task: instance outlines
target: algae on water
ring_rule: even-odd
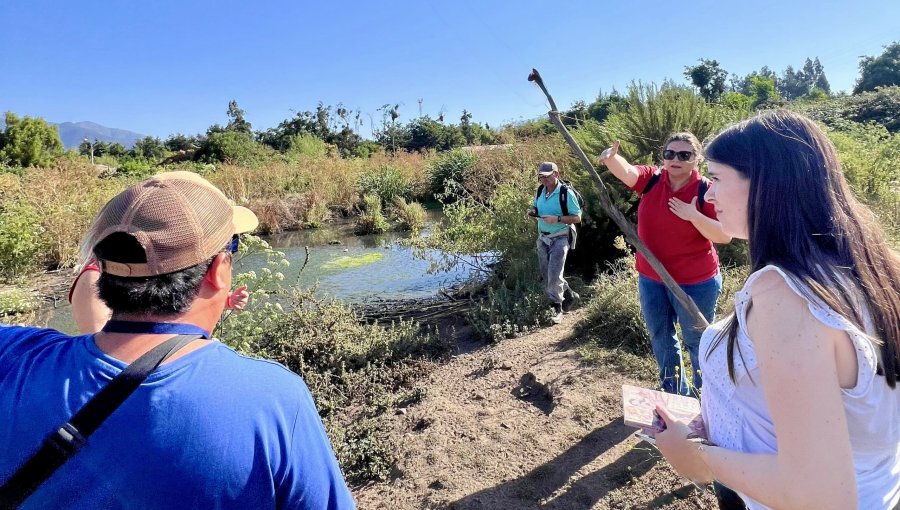
[[[337,269],[347,269],[359,267],[377,262],[383,259],[384,255],[381,253],[369,253],[364,255],[354,256],[341,256],[322,265],[322,269],[330,270]]]

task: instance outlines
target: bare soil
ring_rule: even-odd
[[[390,480],[357,488],[354,492],[360,508],[423,509],[695,509],[717,508],[712,491],[696,487],[678,476],[652,445],[637,440],[621,420],[621,386],[625,383],[649,385],[623,375],[608,367],[582,364],[571,339],[573,326],[584,314],[577,310],[566,315],[562,324],[490,346],[462,342],[456,355],[447,363],[436,368],[420,384],[427,396],[415,405],[384,417],[399,460]]]

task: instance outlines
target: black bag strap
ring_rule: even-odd
[[[559,196],[560,205],[562,213],[562,216],[569,216],[568,203],[568,194],[569,188],[568,183],[560,180],[560,187],[561,185]]]
[[[626,215],[631,215],[636,211],[639,205],[641,197],[646,194],[657,184],[660,179],[660,173],[654,173],[649,180],[640,194],[638,200],[627,210]],[[702,212],[706,204],[705,195],[709,187],[709,180],[705,177],[701,176],[697,194],[698,200],[697,205],[698,209]]]
[[[651,190],[657,183],[661,177],[661,172],[655,172],[648,181],[643,189],[639,195],[638,200],[626,211],[626,215],[630,215],[634,214],[637,210],[640,202],[640,198]]]
[[[21,466],[0,488],[0,509],[15,509],[23,502],[46,480],[84,445],[87,439],[139,386],[164,360],[190,342],[200,337],[200,335],[176,335],[150,350],[129,365],[86,403],[75,415],[46,438],[38,451]]]
[[[559,178],[559,183],[560,189],[559,198],[562,216],[569,216],[568,201],[568,193],[572,184]],[[536,202],[540,197],[545,188],[542,183],[538,188],[535,197]]]

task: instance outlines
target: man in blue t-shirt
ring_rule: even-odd
[[[567,190],[565,201],[568,211],[564,214],[561,195],[564,184],[559,178],[558,166],[552,162],[543,162],[538,167],[539,192],[533,202],[532,216],[537,218],[538,236],[536,243],[536,249],[538,256],[540,275],[553,310],[552,321],[558,325],[562,320],[564,303],[577,299],[578,295],[571,290],[563,275],[565,262],[574,228],[573,225],[581,222],[581,208],[573,190]]]
[[[224,194],[199,176],[188,172],[169,172],[132,186],[112,199],[94,221],[86,241],[103,270],[96,290],[112,311],[112,318],[99,334],[72,337],[46,328],[0,327],[0,477],[1,485],[38,449],[46,437],[68,420],[128,365],[175,334],[194,334],[198,337],[169,356],[88,438],[86,444],[37,488],[21,507],[26,509],[213,508],[247,510],[261,508],[350,509],[355,507],[309,392],[301,378],[277,363],[244,357],[209,336],[225,306],[231,284],[233,235],[254,230],[258,222],[250,210],[232,206]]]

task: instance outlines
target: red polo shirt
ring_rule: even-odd
[[[648,193],[642,196],[639,204],[637,229],[639,237],[647,247],[660,261],[677,283],[684,285],[699,283],[715,276],[718,271],[718,257],[712,242],[707,239],[688,221],[681,219],[669,210],[668,202],[673,196],[689,204],[696,196],[701,179],[698,172],[694,171],[687,183],[677,191],[672,192],[667,171],[663,169],[659,180]],[[634,166],[641,174],[632,189],[640,193],[658,168],[651,166]],[[640,274],[656,281],[662,281],[643,255],[636,253],[636,269]],[[714,206],[707,201],[702,211],[704,215],[713,219],[717,219]]]

